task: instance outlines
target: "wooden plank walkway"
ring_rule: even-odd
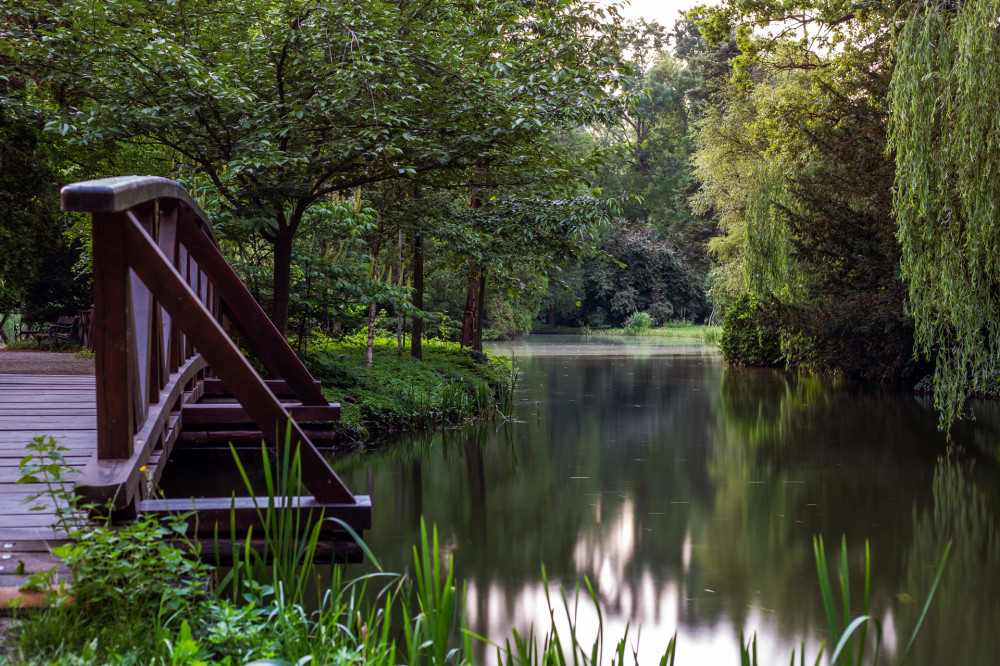
[[[17,588],[28,580],[31,574],[57,567],[57,579],[66,579],[67,573],[49,553],[49,548],[64,543],[65,535],[54,530],[54,504],[47,498],[40,498],[28,504],[25,500],[45,487],[37,484],[16,485],[20,460],[29,453],[25,446],[37,435],[52,436],[68,450],[62,453],[71,467],[81,468],[96,452],[96,393],[94,376],[82,375],[0,374],[0,609],[13,597],[23,597],[27,603],[38,602],[36,595],[21,594]],[[71,473],[67,478],[72,480],[77,474]]]

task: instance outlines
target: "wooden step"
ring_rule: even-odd
[[[230,425],[253,424],[253,420],[240,404],[210,404],[199,403],[184,405],[182,409],[182,421],[185,426],[194,425]],[[340,416],[340,407],[339,403],[324,405],[303,405],[299,403],[292,403],[283,406],[298,423],[338,421]]]

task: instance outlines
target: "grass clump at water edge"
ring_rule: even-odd
[[[458,424],[492,414],[513,371],[512,361],[490,351],[480,352],[462,347],[457,343],[433,339],[423,341],[423,359],[414,359],[406,348],[398,354],[396,339],[388,335],[375,339],[372,367],[366,366],[366,338],[357,334],[336,341],[326,338],[312,344],[300,355],[315,378],[322,381],[326,398],[341,405],[341,424],[359,438],[376,436],[398,430],[429,429]]]
[[[163,524],[142,518],[129,528],[78,530],[68,548],[58,551],[75,575],[72,590],[54,589],[44,610],[18,615],[7,662],[17,664],[107,664],[236,665],[264,659],[289,664],[367,664],[393,666],[400,664],[472,664],[473,642],[482,640],[465,625],[464,588],[454,578],[451,558],[444,559],[436,530],[421,523],[420,543],[414,547],[413,577],[383,572],[371,552],[375,573],[348,579],[342,566],[318,569],[315,557],[322,517],[310,526],[295,523],[301,513],[281,509],[301,493],[301,464],[297,453],[284,446],[284,454],[264,468],[268,505],[259,507],[267,549],[261,555],[245,544],[233,543],[237,557],[230,572],[211,586],[204,585],[211,571],[197,559],[197,545],[186,538],[185,515]],[[512,632],[502,645],[494,645],[499,663],[505,666],[626,664],[640,662],[628,629],[606,656],[601,606],[591,583],[584,578],[585,595],[597,610],[597,632],[583,637],[576,620],[582,593],[578,586],[571,595],[561,586],[555,601],[543,566],[542,575],[551,623],[543,634]],[[843,666],[863,663],[868,625],[876,630],[874,663],[878,663],[882,629],[869,613],[870,563],[866,546],[865,585],[861,614],[852,618],[846,543],[841,543],[840,612],[836,610],[822,539],[814,541],[817,569],[831,637],[831,663]],[[49,485],[51,500],[69,502],[61,449],[53,439],[37,438],[32,453],[22,463],[22,479]],[[899,664],[904,662],[936,590],[949,552],[947,547],[920,617]],[[756,636],[747,641],[740,633],[741,665],[756,666]],[[674,635],[658,662],[672,666],[682,648]],[[804,645],[797,662],[806,665]]]

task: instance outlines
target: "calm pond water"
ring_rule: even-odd
[[[468,620],[473,630],[497,642],[508,638],[511,627],[544,629],[550,626],[541,569],[543,562],[550,581],[571,588],[589,577],[602,603],[607,655],[629,624],[643,663],[655,663],[672,634],[678,635],[678,664],[738,664],[738,632],[757,633],[761,664],[785,663],[803,640],[811,663],[826,634],[812,551],[813,535],[822,535],[833,552],[845,535],[852,569],[860,573],[868,539],[873,569],[872,606],[884,629],[883,649],[897,654],[907,642],[947,542],[954,539],[951,560],[908,664],[987,664],[1000,654],[1000,540],[998,529],[997,404],[980,405],[978,422],[957,429],[954,440],[966,449],[960,463],[937,465],[947,446],[929,402],[901,391],[851,385],[775,371],[726,369],[715,350],[683,341],[535,336],[513,348],[500,343],[496,351],[515,355],[520,371],[516,420],[398,440],[389,447],[336,462],[351,489],[373,495],[376,523],[366,539],[389,571],[410,571],[421,516],[437,526],[444,551],[453,557],[457,576],[467,583]],[[597,615],[589,601],[578,607],[578,628],[589,641],[596,633]],[[859,599],[864,581],[857,575],[853,594]],[[831,557],[831,571],[838,571],[839,556]]]

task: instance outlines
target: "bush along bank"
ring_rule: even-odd
[[[461,347],[456,343],[433,339],[423,341],[423,359],[412,358],[407,347],[399,354],[396,338],[387,336],[375,338],[372,366],[366,367],[366,340],[363,334],[335,340],[324,338],[310,345],[300,356],[315,378],[322,382],[324,393],[328,400],[341,403],[341,429],[345,439],[355,441],[376,438],[400,430],[429,429],[460,424],[496,413],[497,406],[509,400],[516,374],[510,359],[489,351],[481,352]]]

